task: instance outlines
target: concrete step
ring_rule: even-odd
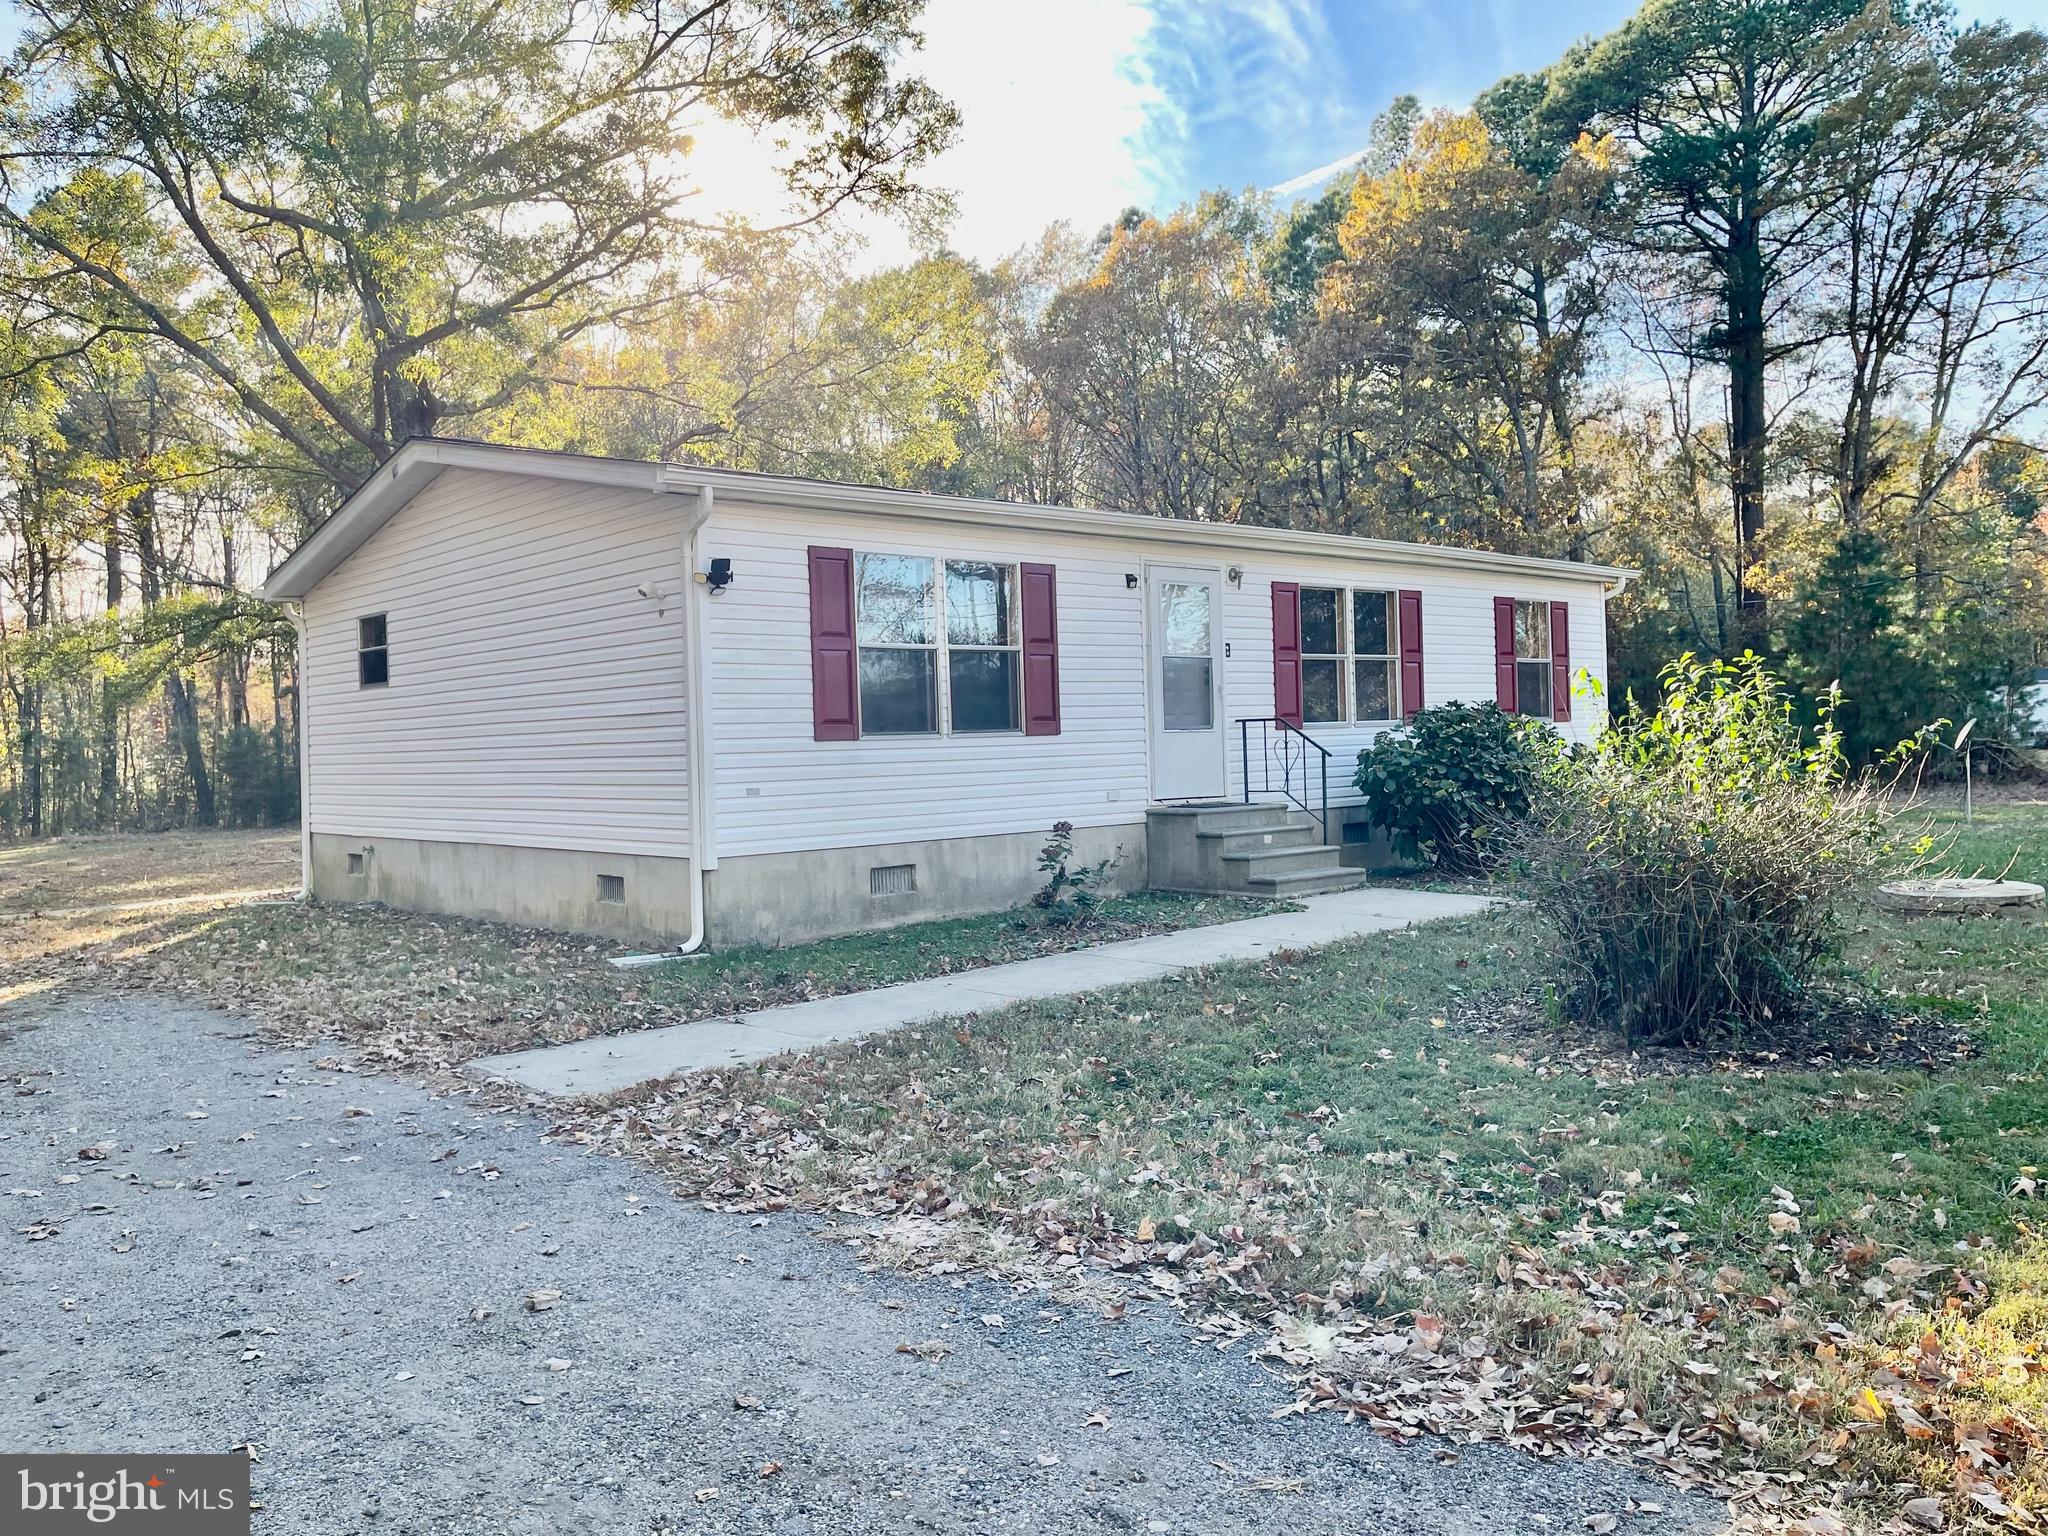
[[[1296,846],[1267,848],[1222,854],[1222,863],[1226,872],[1246,881],[1256,877],[1343,869],[1340,848],[1312,842]]]
[[[1265,801],[1251,803],[1205,802],[1183,806],[1152,806],[1147,813],[1148,860],[1153,884],[1164,889],[1241,892],[1272,897],[1349,888],[1361,882],[1362,875],[1342,865],[1342,850],[1325,844],[1317,820],[1287,802]]]
[[[1255,802],[1251,804],[1222,803],[1190,807],[1198,836],[1268,831],[1291,824],[1299,813],[1287,802]]]
[[[1249,894],[1280,899],[1287,899],[1351,889],[1363,884],[1366,878],[1364,871],[1339,866],[1334,868],[1265,876],[1254,876],[1247,882],[1246,889]]]
[[[1270,849],[1283,849],[1314,845],[1320,842],[1319,830],[1313,818],[1298,816],[1291,821],[1274,827],[1231,832],[1198,833],[1199,845],[1204,853],[1226,858],[1239,854]]]

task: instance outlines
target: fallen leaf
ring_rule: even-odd
[[[1903,1507],[1904,1514],[1916,1524],[1928,1530],[1943,1530],[1947,1523],[1940,1499],[1928,1496],[1909,1500]]]

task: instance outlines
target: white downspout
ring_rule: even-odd
[[[301,832],[301,882],[298,896],[302,901],[311,899],[312,834],[311,830],[308,686],[309,667],[308,636],[304,600],[291,605],[296,637],[297,654],[295,660],[295,705]]]
[[[698,505],[686,522],[683,546],[684,575],[682,597],[685,639],[688,822],[690,849],[689,858],[690,932],[673,953],[688,954],[701,950],[706,938],[705,878],[715,865],[710,723],[712,712],[698,553],[699,535],[713,513],[714,493],[708,484],[700,487]]]
[[[688,867],[689,933],[679,945],[658,952],[615,957],[609,962],[617,968],[636,968],[699,952],[707,939],[705,876],[716,862],[712,824],[712,759],[709,727],[712,710],[709,689],[697,540],[715,505],[711,486],[700,486],[697,506],[686,516],[681,543],[683,577],[680,597],[682,630],[685,645],[684,672],[686,743],[686,799],[688,818]]]

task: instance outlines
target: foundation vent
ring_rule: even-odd
[[[367,874],[367,854],[363,851],[351,851],[346,854],[347,864],[347,875],[354,877],[361,877]]]
[[[916,889],[916,866],[911,863],[885,866],[873,866],[870,870],[870,897],[891,896],[913,893]]]
[[[615,904],[624,904],[626,900],[625,879],[623,875],[600,873],[597,877],[597,900],[602,903]]]

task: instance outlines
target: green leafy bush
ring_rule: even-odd
[[[1474,705],[1453,703],[1419,711],[1402,730],[1387,732],[1360,755],[1354,782],[1366,795],[1369,823],[1388,829],[1396,852],[1452,872],[1471,872],[1481,867],[1483,847],[1493,827],[1525,817],[1548,732],[1534,722],[1508,715],[1492,702]]]
[[[1506,872],[1555,936],[1549,961],[1564,1011],[1576,1020],[1616,1027],[1631,1043],[1692,1044],[1765,1031],[1799,1013],[1818,969],[1836,947],[1841,900],[1899,854],[1890,794],[1870,773],[1850,774],[1831,697],[1820,702],[1818,730],[1802,734],[1785,691],[1754,656],[1711,664],[1687,655],[1665,669],[1661,705],[1614,724],[1587,753],[1554,755],[1542,774],[1529,819],[1510,834]]]

